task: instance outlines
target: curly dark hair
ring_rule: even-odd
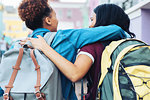
[[[42,28],[43,26],[43,18],[47,16],[49,16],[52,11],[52,8],[49,6],[48,1],[49,0],[23,0],[19,7],[18,6],[18,11],[20,18],[24,21],[25,21],[26,26],[30,29],[33,30],[37,29],[38,28]]]

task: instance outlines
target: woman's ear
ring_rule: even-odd
[[[51,18],[50,17],[46,17],[45,20],[46,24],[51,25],[52,23],[51,22]]]

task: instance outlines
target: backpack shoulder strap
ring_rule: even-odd
[[[56,34],[56,32],[47,32],[44,36],[44,38],[47,43],[47,44],[51,45],[52,42]],[[30,47],[33,47],[31,42],[29,41],[27,41],[24,45],[23,47],[26,48],[28,48],[28,44]]]
[[[9,97],[9,93],[10,91],[13,87],[14,82],[18,72],[19,69],[20,71],[20,65],[22,60],[23,54],[24,49],[22,48],[20,48],[19,51],[19,53],[15,66],[13,66],[13,72],[9,81],[8,85],[4,87],[6,88],[4,95],[3,93],[3,96],[4,100],[7,100],[12,97]]]
[[[125,39],[121,39],[123,40],[115,41],[111,42],[108,46],[107,45],[102,54],[101,67],[101,77],[99,82],[98,87],[101,85],[104,78],[108,71],[107,69],[110,68],[111,64],[111,55],[113,52],[117,47],[118,46],[123,42],[127,40]],[[105,62],[108,61],[107,63]]]
[[[49,45],[51,45],[52,42],[56,34],[56,32],[47,32],[44,36],[44,38]]]
[[[113,76],[113,91],[114,95],[113,93],[114,97],[114,100],[122,100],[121,97],[120,91],[119,88],[119,84],[117,83],[119,83],[118,79],[119,65],[121,60],[127,52],[128,52],[133,48],[141,44],[134,44],[136,45],[131,45],[125,48],[121,51],[117,57],[117,58],[114,65]]]

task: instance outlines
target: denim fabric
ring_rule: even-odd
[[[0,98],[2,96],[4,92],[1,88],[0,86]]]

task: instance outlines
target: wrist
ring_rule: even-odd
[[[44,51],[47,51],[47,48],[50,46],[46,43],[42,45],[41,51],[44,53]]]

